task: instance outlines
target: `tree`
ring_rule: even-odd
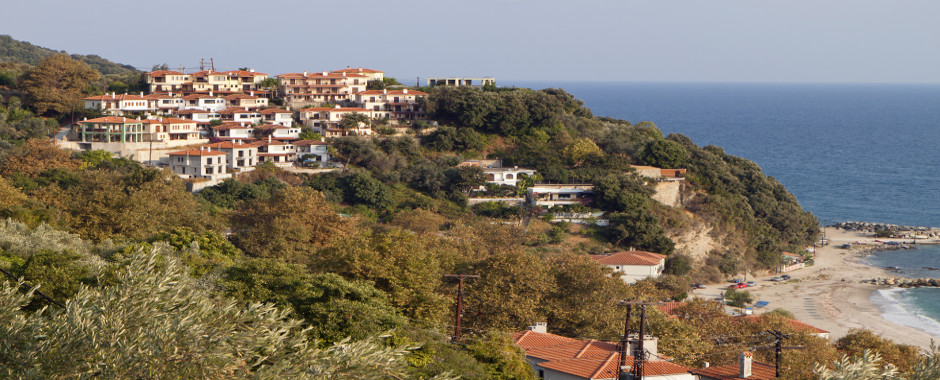
[[[76,168],[80,165],[76,161],[71,159],[70,154],[66,151],[58,148],[53,141],[46,139],[30,139],[22,147],[18,147],[8,152],[6,156],[0,161],[0,176],[24,175],[30,177],[37,177],[41,172],[55,168],[72,169]]]
[[[336,237],[344,235],[346,224],[327,202],[321,193],[310,188],[296,187],[287,187],[275,196],[264,200],[253,200],[233,214],[231,221],[235,244],[250,256],[277,258],[290,262],[304,262],[307,256]]]
[[[342,117],[338,124],[338,127],[344,130],[344,134],[347,134],[349,130],[356,129],[360,128],[360,126],[368,126],[371,120],[369,118],[366,114],[355,112],[350,113],[345,113]]]
[[[693,265],[692,258],[687,255],[681,254],[673,254],[666,258],[663,273],[679,276],[684,276],[691,272]]]
[[[727,301],[728,305],[736,307],[744,307],[748,304],[754,301],[754,299],[751,293],[747,291],[738,291],[734,289],[729,289],[724,292],[723,296]]]
[[[894,343],[894,342],[869,330],[853,329],[844,336],[835,342],[836,348],[842,352],[850,356],[857,356],[862,355],[866,351],[876,354],[886,362],[891,364],[902,371],[907,371],[914,365],[918,357],[919,349],[913,346]]]
[[[646,165],[664,168],[682,168],[686,163],[689,157],[687,150],[679,143],[669,140],[654,140],[647,145],[641,157],[641,162]]]
[[[252,303],[243,307],[230,299],[211,297],[204,288],[194,283],[175,259],[156,251],[135,251],[114,270],[115,285],[98,288],[84,288],[65,303],[66,309],[46,308],[30,313],[23,310],[35,291],[21,292],[24,283],[3,282],[0,286],[0,344],[0,378],[233,378],[370,379],[403,378],[407,367],[404,357],[410,350],[400,347],[391,347],[375,339],[352,342],[346,339],[322,350],[308,340],[299,320],[288,318],[288,312],[267,304]]]
[[[299,137],[302,140],[322,140],[322,136],[319,132],[314,132],[311,128],[307,127],[302,127]]]
[[[29,70],[19,84],[20,89],[26,93],[28,102],[39,115],[59,115],[79,109],[78,104],[82,97],[84,89],[92,82],[99,79],[100,74],[85,63],[74,59],[63,53],[59,53],[50,56]]]
[[[356,340],[363,339],[395,328],[405,324],[405,320],[390,303],[386,294],[361,281],[348,281],[333,273],[310,274],[303,266],[283,263],[267,259],[253,259],[227,270],[221,283],[229,296],[251,302],[265,302],[292,309],[295,316],[306,321],[314,337],[329,342],[336,342],[348,337]]]
[[[901,379],[897,370],[893,365],[888,364],[883,367],[881,366],[882,358],[876,353],[865,350],[862,355],[854,359],[850,359],[849,355],[844,355],[840,360],[834,363],[835,369],[829,369],[821,364],[817,364],[814,372],[820,380],[884,380]]]
[[[586,159],[603,156],[603,152],[591,139],[583,138],[579,138],[572,144],[564,148],[563,152],[564,156],[568,159],[569,163],[575,166],[579,166],[583,164]]]

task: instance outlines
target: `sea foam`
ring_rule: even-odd
[[[883,289],[874,292],[871,298],[872,303],[879,307],[885,320],[898,324],[914,328],[924,332],[934,337],[940,337],[940,321],[937,320],[927,315],[922,308],[915,303],[909,289],[897,288]]]

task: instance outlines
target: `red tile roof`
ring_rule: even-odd
[[[663,313],[667,315],[676,315],[676,310],[681,307],[687,304],[684,302],[670,301],[662,304],[656,305],[657,309]]]
[[[740,373],[740,369],[739,364],[733,364],[717,366],[713,366],[708,368],[692,369],[691,373],[721,380],[771,380],[776,378],[776,368],[774,365],[758,362],[753,362],[751,368],[751,376],[744,378],[738,377]]]
[[[329,145],[329,143],[323,141],[317,140],[300,140],[294,142],[294,145],[299,146],[322,145]]]
[[[283,74],[276,76],[279,78],[306,78],[310,79],[321,78],[329,78],[333,79],[344,78],[365,78],[365,75],[357,74],[350,74],[342,75],[342,73],[316,72],[308,72],[306,76],[303,75],[303,73],[291,73]]]
[[[406,93],[402,90],[388,90],[386,93],[381,90],[366,90],[368,91],[363,91],[356,94],[363,95],[407,95],[417,95],[419,96],[428,95],[428,93],[420,91],[414,90],[410,90]]]
[[[149,100],[145,97],[137,95],[125,94],[117,94],[113,96],[106,94],[105,95],[101,95],[89,97],[84,98],[83,100]]]
[[[239,143],[235,141],[225,141],[223,142],[214,143],[205,145],[206,146],[215,149],[237,149],[256,148],[257,146],[247,143]]]
[[[310,107],[299,110],[302,112],[305,111],[315,111],[322,112],[320,111],[335,112],[368,112],[369,110],[363,108],[351,107],[338,107],[340,108],[332,107]]]
[[[222,130],[241,129],[252,129],[254,128],[250,125],[244,125],[237,123],[225,123],[223,124],[211,127],[211,129],[218,131]]]
[[[221,115],[239,114],[242,113],[258,113],[257,111],[245,110],[244,108],[238,107],[231,107],[233,108],[228,108],[217,112]]]
[[[121,123],[119,124],[130,123],[141,123],[141,120],[133,119],[129,119],[124,117],[110,116],[95,118],[89,120],[79,121],[79,123],[107,123],[114,124]]]
[[[172,112],[178,115],[187,115],[199,113],[200,114],[212,113],[214,112],[198,109],[183,109],[179,110],[176,110]]]
[[[601,264],[608,265],[627,265],[650,266],[658,265],[667,257],[665,255],[644,251],[624,251],[605,255],[592,255],[590,256]]]
[[[331,71],[335,73],[340,73],[344,72],[349,73],[385,73],[382,71],[372,69],[358,68],[351,68],[347,67],[349,68]]]
[[[267,76],[268,74],[243,70],[231,70],[233,71],[228,71],[224,73],[231,76],[249,77],[260,76]]]
[[[154,77],[159,77],[169,75],[186,75],[182,73],[177,71],[167,70],[157,70],[159,71],[155,71],[147,73],[149,76]]]
[[[260,111],[261,114],[265,115],[269,114],[288,113],[292,113],[291,111],[283,110],[285,109],[273,108],[268,108]]]
[[[168,155],[173,156],[205,156],[226,155],[226,153],[218,151],[204,150],[197,148],[188,150],[178,151],[168,153]]]
[[[616,379],[619,371],[620,352],[613,351],[599,357],[557,360],[539,363],[538,366],[588,379]],[[680,365],[665,361],[655,361],[651,360],[644,363],[643,376],[658,376],[689,373],[691,369]],[[625,365],[633,367],[634,358],[631,356],[625,356]]]

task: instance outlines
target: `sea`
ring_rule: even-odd
[[[632,122],[651,121],[665,134],[676,133],[686,135],[700,146],[711,145],[722,147],[725,152],[755,161],[766,174],[775,178],[797,197],[804,209],[813,213],[824,226],[843,221],[877,222],[913,226],[940,227],[940,84],[689,83],[504,81],[498,85],[534,88],[562,88],[585,102],[595,115],[612,117]],[[880,307],[885,318],[940,337],[940,288],[883,290],[873,295],[872,301]],[[899,276],[918,277],[940,277],[940,271],[930,271],[923,267],[940,267],[940,246],[922,245],[919,249],[876,253],[867,259],[870,265],[900,268]]]

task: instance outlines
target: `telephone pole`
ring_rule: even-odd
[[[457,342],[460,337],[460,329],[462,309],[463,287],[463,282],[465,278],[479,278],[479,275],[457,274],[445,274],[444,277],[458,278],[457,302],[457,306],[455,320],[455,328],[454,335],[451,342]]]
[[[803,349],[803,346],[782,346],[782,339],[790,339],[790,334],[785,334],[777,330],[766,330],[766,332],[774,337],[774,346],[767,346],[755,347],[755,349],[773,349],[775,352],[775,377],[780,377],[780,367],[782,359],[782,351],[788,349]]]
[[[622,305],[627,306],[627,313],[625,319],[625,324],[624,335],[621,341],[620,352],[621,356],[618,369],[618,379],[623,380],[627,379],[636,380],[643,380],[643,370],[646,360],[646,351],[644,345],[645,340],[646,306],[661,304],[660,302],[628,301],[617,301]],[[626,366],[626,354],[628,350],[630,328],[629,330],[631,316],[634,304],[640,307],[640,321],[636,345],[632,353],[633,359],[633,364],[628,375],[625,370]]]

